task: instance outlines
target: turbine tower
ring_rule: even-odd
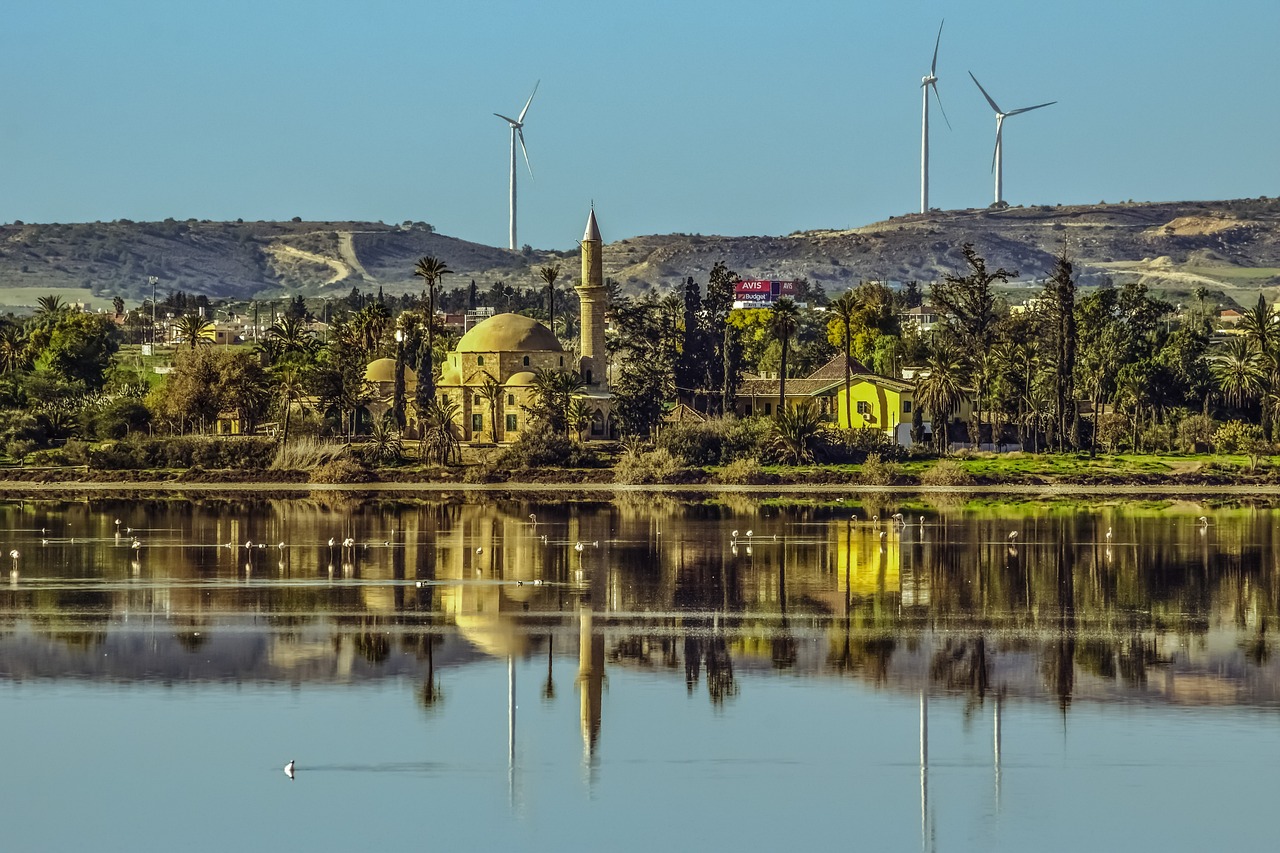
[[[941,24],[936,41],[930,73],[923,78],[921,83],[923,99],[922,112],[921,183],[921,213],[927,213],[929,209],[928,195],[929,181],[928,161],[929,157],[929,91],[931,87],[949,129],[950,127],[936,87],[937,79],[936,72],[937,58],[942,26]]]
[[[995,202],[998,206],[1002,201],[1002,128],[1004,120],[1009,117],[1051,105],[1056,103],[1056,101],[1018,109],[1007,112],[1003,112],[970,71],[970,75],[995,113],[996,117],[996,136],[993,157],[993,171],[995,175]]]
[[[495,112],[494,115],[508,122],[510,129],[510,179],[509,224],[509,249],[514,250],[518,249],[517,238],[517,164],[516,150],[517,138],[532,179],[533,175],[522,133],[524,119],[540,82],[536,81],[533,92],[516,120]]]

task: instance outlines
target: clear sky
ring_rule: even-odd
[[[1009,119],[1005,128],[1005,197],[1012,205],[1280,196],[1280,4],[1274,0],[1080,0],[1040,4],[1023,0],[811,2],[455,2],[451,0],[191,0],[7,0],[0,15],[0,66],[5,108],[0,115],[0,221],[54,222],[161,218],[425,220],[445,234],[505,246],[507,235],[508,129],[492,112],[516,113],[541,79],[524,128],[536,179],[520,174],[520,242],[543,248],[572,248],[594,198],[606,241],[650,233],[783,234],[802,229],[851,227],[915,210],[919,203],[920,77],[926,73],[940,19],[946,18],[939,59],[939,89],[952,129],[933,111],[931,204],[949,209],[990,203],[994,116],[966,72],[972,70],[1005,110],[1055,99],[1058,105]]]

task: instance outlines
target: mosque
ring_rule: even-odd
[[[597,441],[615,437],[608,380],[604,333],[607,298],[602,269],[602,241],[593,207],[581,242],[581,280],[575,288],[580,301],[580,356],[565,350],[551,330],[532,318],[512,313],[497,314],[477,324],[463,335],[454,350],[446,354],[437,388],[440,398],[457,403],[459,439],[465,443],[511,442],[522,436],[529,425],[527,409],[534,401],[535,372],[544,369],[578,373],[586,384],[574,397],[586,402],[593,415],[583,437]],[[395,359],[383,358],[368,364],[364,377],[374,390],[368,408],[372,417],[380,417],[392,408],[394,397]],[[405,435],[417,436],[417,416],[413,408],[417,379],[413,370],[405,369],[408,426]],[[495,381],[502,392],[491,401]]]

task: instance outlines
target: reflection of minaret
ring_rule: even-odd
[[[602,388],[607,385],[604,325],[607,302],[607,292],[604,286],[602,267],[602,240],[592,207],[581,244],[581,282],[576,288],[580,303],[580,329],[581,373],[588,385]]]
[[[604,638],[602,634],[597,635],[593,630],[593,612],[588,606],[579,610],[580,622],[580,656],[578,682],[581,692],[581,721],[584,746],[584,758],[589,768],[595,766],[595,752],[601,727],[602,693],[604,674]]]
[[[998,813],[1000,809],[1001,785],[1001,694],[998,690],[994,700],[993,753],[995,809]]]

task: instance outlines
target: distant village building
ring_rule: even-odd
[[[939,319],[935,309],[929,306],[921,305],[899,313],[898,318],[904,330],[911,326],[919,333],[930,331]]]

